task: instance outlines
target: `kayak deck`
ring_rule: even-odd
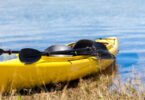
[[[68,81],[80,78],[85,76],[102,70],[109,66],[114,60],[115,59],[101,59],[91,56],[83,56],[63,57],[49,57],[43,56],[38,62],[31,64],[25,64],[20,62],[18,58],[16,59],[0,62],[0,74],[1,72],[0,81],[0,91],[7,91],[13,89],[19,89],[27,87],[31,87],[40,85],[44,85],[50,83],[54,83],[62,81]],[[118,51],[118,42],[117,38],[111,37],[113,38],[99,39],[95,41],[99,42],[104,43],[108,49],[110,53],[116,56],[116,55]],[[67,44],[71,46],[74,45],[72,44],[74,43]]]

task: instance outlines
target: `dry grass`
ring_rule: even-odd
[[[30,89],[24,89],[20,91],[14,91],[14,90],[9,93],[5,94],[1,94],[0,99],[1,100],[145,100],[145,90],[141,83],[139,78],[137,78],[133,80],[129,80],[125,83],[121,83],[119,79],[115,79],[114,83],[113,81],[114,77],[116,77],[117,74],[116,73],[117,69],[111,71],[111,72],[105,71],[100,74],[97,74],[91,75],[82,79],[73,81],[68,83],[63,83],[53,84],[34,88]]]

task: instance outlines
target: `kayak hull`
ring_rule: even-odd
[[[98,72],[107,68],[114,60],[115,59],[100,59],[96,57],[90,56],[83,56],[63,57],[47,57],[43,56],[38,62],[31,64],[25,64],[20,62],[18,58],[15,59],[2,62],[0,62],[0,74],[1,72],[0,81],[0,92],[7,91],[14,89],[19,89],[31,87],[48,84],[49,83],[55,83],[65,81],[69,81],[77,79],[93,73]],[[117,38],[113,37],[109,38],[103,39],[96,40],[96,41],[104,43],[106,43],[106,45],[110,53],[116,56],[118,51],[118,42]],[[73,44],[67,44],[71,46]]]

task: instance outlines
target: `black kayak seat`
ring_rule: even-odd
[[[82,39],[80,40],[79,40],[74,44],[73,49],[76,49],[90,47],[93,51],[94,52],[90,51],[79,52],[82,53],[89,53],[93,56],[97,56],[96,55],[102,58],[103,57],[107,57],[105,56],[110,57],[110,53],[109,53],[107,48],[103,43],[94,41],[95,40],[86,39]]]

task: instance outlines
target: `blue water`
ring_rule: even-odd
[[[83,38],[94,39],[108,37],[118,37],[119,41],[119,53],[117,57],[118,69],[118,76],[123,80],[130,78],[133,72],[139,73],[137,74],[141,76],[141,81],[145,82],[145,38],[145,5],[144,7],[145,1],[143,0],[84,0],[0,0],[0,48],[7,49],[19,50],[26,47],[37,48],[35,49],[43,50],[49,46],[55,44],[64,44],[78,40]]]

